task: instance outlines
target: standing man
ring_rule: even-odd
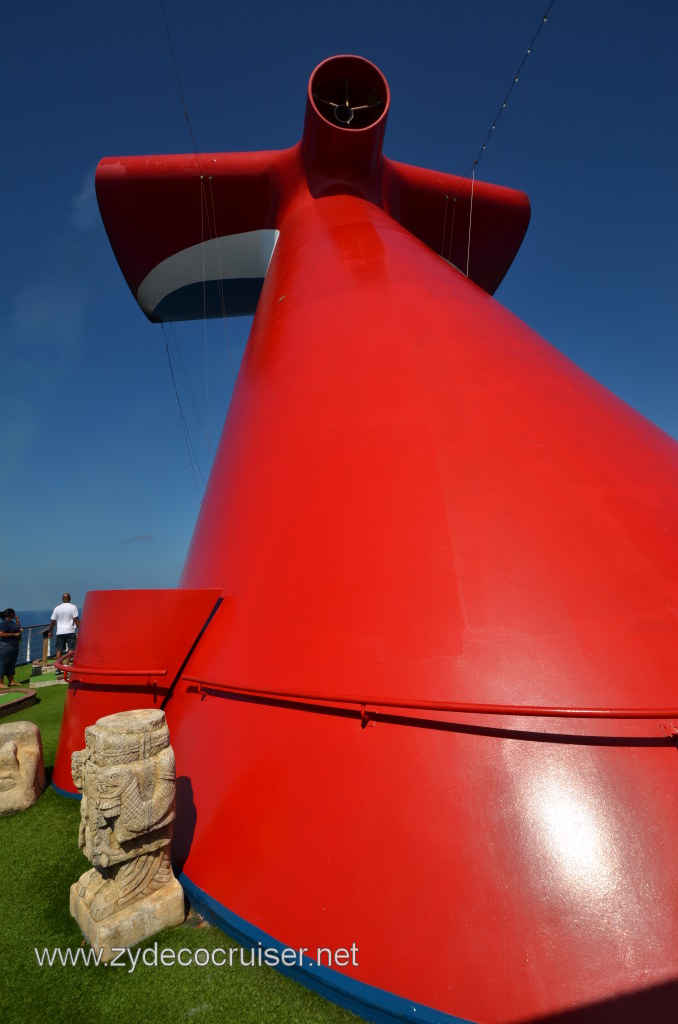
[[[62,596],[62,603],[55,608],[52,614],[48,633],[51,638],[56,624],[56,650],[57,658],[62,658],[68,651],[71,661],[76,644],[76,634],[75,629],[80,626],[78,608],[71,601],[70,593],[65,592]]]

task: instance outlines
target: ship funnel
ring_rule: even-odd
[[[388,83],[377,67],[362,57],[344,55],[329,58],[320,64],[312,74],[309,82],[302,147],[310,191],[316,196],[346,192],[379,201],[381,189],[380,173],[383,141],[390,99]]]

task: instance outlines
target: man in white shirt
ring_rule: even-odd
[[[76,634],[75,629],[80,626],[79,612],[77,606],[73,604],[69,593],[65,592],[62,596],[62,603],[55,608],[52,614],[48,634],[52,636],[56,625],[56,657],[62,659],[67,652],[72,656],[76,645]]]

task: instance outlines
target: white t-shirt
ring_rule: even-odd
[[[79,617],[78,609],[73,603],[62,603],[55,608],[50,618],[56,622],[56,631],[57,635],[68,634],[75,632],[74,618]]]

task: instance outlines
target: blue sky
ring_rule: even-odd
[[[22,609],[52,607],[66,588],[80,605],[88,589],[175,586],[200,505],[167,364],[163,329],[146,321],[126,287],[100,224],[93,191],[94,168],[103,156],[192,150],[158,0],[116,0],[115,4],[6,0],[3,21],[2,277],[0,281],[1,408],[4,433],[0,602]],[[678,353],[674,294],[677,265],[676,132],[678,9],[672,0],[625,3],[615,0],[557,0],[478,168],[478,178],[526,190],[532,202],[532,220],[525,242],[496,298],[563,352],[668,433],[678,438]],[[197,144],[203,152],[285,148],[301,136],[307,79],[318,62],[335,53],[357,53],[377,63],[389,81],[392,101],[384,151],[392,158],[453,173],[467,173],[549,0],[391,1],[385,5],[308,3],[233,5],[205,0],[164,0],[184,98]],[[207,476],[249,326],[246,320],[175,325],[170,341],[182,358],[203,429],[181,378],[180,395],[203,479]]]

